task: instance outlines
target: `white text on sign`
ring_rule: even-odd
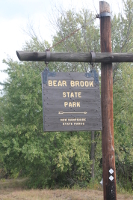
[[[71,80],[70,82],[70,86],[73,87],[94,87],[94,82],[92,81],[75,81]],[[48,86],[53,87],[51,86],[58,87],[67,87],[68,85],[67,81],[65,80],[48,80]]]

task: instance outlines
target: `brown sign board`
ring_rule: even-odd
[[[46,68],[42,73],[42,88],[43,110],[43,125],[44,131],[73,131],[100,130],[102,129],[101,116],[101,102],[100,98],[99,85],[98,74],[93,69],[90,73],[70,72],[51,72]]]

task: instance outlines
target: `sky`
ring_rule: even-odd
[[[16,50],[21,50],[25,43],[25,42],[30,40],[29,34],[27,33],[30,25],[32,25],[37,35],[50,43],[52,42],[52,37],[55,33],[55,30],[51,26],[49,21],[51,14],[55,12],[61,8],[65,9],[65,10],[73,8],[78,12],[82,7],[87,8],[97,14],[99,13],[99,0],[0,0],[0,27],[1,25],[0,32],[0,82],[4,81],[8,78],[6,73],[1,72],[8,67],[1,61],[7,58],[11,58],[15,61],[19,61],[16,55]],[[111,10],[114,14],[121,10],[121,0],[105,0],[110,4]]]

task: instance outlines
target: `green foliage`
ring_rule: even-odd
[[[44,187],[60,186],[67,185],[72,186],[76,184],[83,186],[89,181],[91,164],[89,154],[90,135],[84,132],[74,133],[75,132],[69,133],[43,133],[42,126],[43,122],[42,115],[42,97],[40,68],[38,67],[39,63],[18,63],[11,60],[4,61],[8,66],[7,72],[9,77],[7,82],[4,85],[4,94],[1,99],[1,103],[3,106],[3,116],[2,126],[0,132],[0,147],[3,157],[3,161],[6,167],[8,176],[16,177],[19,173],[21,171],[23,175],[31,176],[29,186],[41,188]]]
[[[124,5],[124,8],[123,13],[118,13],[117,17],[115,14],[112,20],[112,51],[115,52],[130,52],[132,51],[133,41],[133,11],[133,1],[131,0],[126,0],[128,1],[123,1]]]
[[[55,132],[57,133],[45,133],[44,136],[44,141],[42,141],[43,148],[44,154],[45,159],[38,160],[38,163],[31,173],[32,177],[30,184],[30,186],[34,186],[41,187],[46,187],[72,186],[75,184],[80,184],[78,185],[82,186],[87,182],[89,181],[90,173],[90,168],[91,164],[89,160],[89,149],[85,149],[85,146],[88,144],[89,140],[86,141],[85,138],[88,138],[88,135],[85,133],[61,133]],[[40,163],[41,160],[41,165]]]
[[[78,13],[77,14],[74,10],[64,11],[61,12],[61,17],[57,19],[56,26],[57,31],[56,32],[55,36],[53,38],[53,47],[51,50],[58,52],[89,52],[92,50],[96,52],[100,52],[100,41],[99,30],[95,25],[94,15],[87,10],[83,9]],[[76,71],[80,72],[82,71],[86,71],[90,68],[89,67],[88,63],[54,63],[56,67],[56,70],[61,71]]]
[[[41,98],[42,94],[41,87],[41,80],[40,73],[37,68],[31,69],[31,66],[26,66],[26,64],[19,64],[16,62],[11,61],[13,60],[7,60],[9,61],[4,61],[9,67],[7,71],[9,77],[8,81],[4,84],[4,95],[1,99],[3,103],[3,125],[0,131],[1,141],[0,139],[0,144],[2,152],[4,152],[4,161],[6,165],[8,173],[10,174],[12,170],[17,168],[19,172],[19,170],[26,168],[26,162],[25,157],[28,161],[33,161],[34,157],[35,157],[39,154],[39,150],[37,153],[35,147],[40,148],[38,143],[35,142],[35,139],[40,132],[42,132],[42,109],[41,102],[42,104]]]
[[[133,100],[132,96],[133,90],[133,70],[131,64],[125,64],[127,65],[122,64],[121,69],[122,67],[121,73],[119,73],[119,81],[117,81],[114,85],[114,121],[115,127],[114,125],[115,135],[115,144],[116,158],[117,176],[119,183],[127,189],[127,190],[133,187],[132,177],[133,177],[132,171],[133,165],[133,136],[133,127],[132,123],[133,119],[133,103],[132,105]],[[127,179],[126,181],[124,180]]]
[[[132,173],[133,163],[132,156],[133,146],[132,136],[133,129],[132,124],[132,120],[133,115],[132,114],[133,110],[132,101],[133,84],[132,80],[133,72],[132,64],[122,63],[124,64],[115,63],[113,65],[113,69],[114,75],[113,73],[114,89],[114,120],[115,146],[116,158],[115,156],[116,164],[117,176],[117,180],[119,187],[123,187],[128,190],[133,189],[133,182]],[[124,7],[123,13],[119,13],[117,16],[115,15],[112,20],[112,46],[113,52],[133,52],[132,48],[133,42],[133,0],[128,0],[127,1],[123,1]]]

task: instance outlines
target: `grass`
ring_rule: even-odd
[[[7,189],[11,189],[9,188],[14,189],[14,188],[17,189],[21,189],[25,188],[25,183],[27,179],[28,178],[24,178],[22,179],[1,179],[0,182],[0,190]]]
[[[0,200],[103,200],[103,191],[99,190],[85,189],[57,189],[53,190],[43,189],[44,190],[32,189],[30,190],[24,189],[25,181],[25,179],[16,179],[14,180],[1,180],[0,183]],[[118,200],[133,200],[133,195],[129,194],[118,194],[117,197]]]

